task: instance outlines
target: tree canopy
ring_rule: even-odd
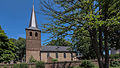
[[[74,45],[73,46],[74,48],[72,49],[76,49],[76,51],[80,53],[82,55],[81,58],[84,59],[95,59],[96,57],[95,52],[93,48],[90,44],[90,40],[88,31],[82,31],[78,29],[76,31],[75,29],[73,36],[72,37],[72,41]]]
[[[47,42],[49,43],[45,45],[54,46],[71,46],[72,44],[72,43],[62,38],[58,38],[57,40],[52,40],[49,42]]]
[[[13,38],[10,38],[10,40],[15,44],[13,45],[17,47],[17,48],[15,52],[17,56],[15,59],[15,61],[20,61],[24,59],[25,61],[26,48],[25,44],[26,46],[26,40],[24,38],[20,37],[17,39],[17,40]]]
[[[74,36],[73,35],[77,37],[80,36],[80,33],[76,34],[74,34],[76,30],[84,32],[88,32],[88,36],[84,35],[85,36],[86,36],[85,38],[89,37],[90,39],[90,46],[92,46],[93,50],[94,50],[98,60],[99,66],[101,68],[109,68],[109,50],[110,46],[114,44],[113,48],[114,46],[115,48],[117,44],[118,47],[120,40],[119,38],[120,32],[117,30],[120,29],[120,0],[41,0],[41,8],[42,14],[48,15],[51,21],[52,22],[48,24],[44,24],[44,31],[42,32],[50,33],[52,34],[52,38],[59,37],[64,37],[68,35]],[[83,39],[77,39],[80,41],[82,40],[81,44],[83,41]],[[112,41],[113,40],[115,41]]]
[[[16,46],[13,45],[15,44],[11,42],[5,34],[3,29],[2,31],[1,25],[0,27],[0,63],[3,62],[10,62],[10,61],[15,59],[16,53],[15,54]]]

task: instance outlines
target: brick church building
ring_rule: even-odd
[[[74,59],[72,58],[76,56],[76,55],[75,51],[73,51],[69,48],[71,47],[61,46],[41,46],[41,31],[38,27],[36,17],[34,7],[34,3],[33,6],[30,22],[29,25],[29,27],[25,29],[26,31],[26,62],[29,62],[30,57],[33,56],[35,60],[40,61],[48,62],[52,60],[50,59],[57,59],[59,61],[70,61]]]

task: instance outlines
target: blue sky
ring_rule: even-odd
[[[32,8],[33,0],[0,0],[0,24],[2,28],[5,32],[6,34],[9,38],[13,38],[18,39],[18,37],[22,37],[24,38],[26,37],[25,28],[27,28],[29,24],[31,14],[32,10]],[[41,15],[37,13],[36,12],[36,16],[39,27],[41,30],[41,24],[49,23],[49,22],[46,18],[48,17],[46,16]],[[49,34],[43,34],[41,35],[42,39],[41,37],[42,40],[42,44],[46,42],[45,41],[47,38],[48,40]],[[35,11],[39,11],[39,0],[35,0]]]

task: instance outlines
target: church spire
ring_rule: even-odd
[[[38,28],[36,17],[34,7],[34,0],[33,1],[33,7],[31,17],[30,21],[29,28]]]

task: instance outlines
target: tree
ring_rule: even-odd
[[[12,38],[9,39],[9,40],[14,43],[17,41],[16,39]]]
[[[0,25],[0,63],[3,62],[10,62],[10,61],[15,59],[16,53],[15,52],[16,46],[14,46],[14,44],[10,41],[6,35],[5,36],[4,29],[3,31]]]
[[[57,40],[51,40],[50,43],[49,41],[47,45],[54,46],[71,46],[73,44],[71,42],[67,41],[66,40],[62,38],[58,38]]]
[[[79,28],[79,30],[86,31],[88,31],[90,40],[90,44],[93,48],[97,57],[99,66],[101,68],[109,68],[109,51],[110,45],[108,45],[112,43],[109,43],[110,35],[113,37],[114,33],[115,30],[119,28],[120,24],[120,14],[119,9],[120,11],[119,5],[120,7],[120,1],[118,0],[66,0],[41,0],[41,9],[45,15],[49,15],[52,22],[44,25],[45,29],[44,28],[45,32],[53,34],[52,35],[52,37],[64,37],[68,35],[73,35],[74,31]],[[105,51],[105,55],[104,53]]]
[[[19,58],[16,60],[23,60],[24,57],[25,59],[26,49],[26,40],[23,38],[19,37],[17,41],[16,41],[14,45],[18,48],[16,51],[16,53]]]
[[[81,58],[84,59],[95,59],[96,58],[95,51],[94,51],[92,46],[90,44],[89,32],[88,31],[84,31],[77,29],[76,29],[73,34],[72,39],[73,41],[72,42],[74,43],[74,47],[73,45],[74,49],[75,49],[82,55]]]
[[[13,45],[17,47],[17,49],[15,50],[16,56],[17,54],[15,61],[19,61],[20,59],[20,61],[24,59],[25,58],[26,50],[26,45],[25,47],[26,43],[26,40],[23,38],[19,37],[17,40],[13,38],[10,38],[10,42],[11,41],[15,44]]]

